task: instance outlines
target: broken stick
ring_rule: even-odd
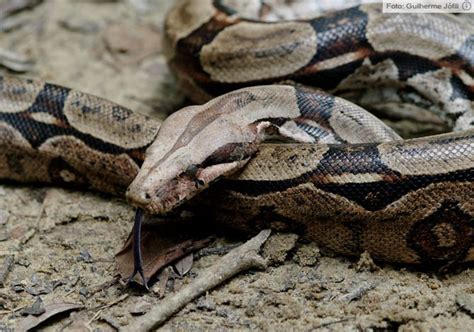
[[[253,268],[262,269],[266,269],[266,262],[264,258],[258,254],[261,247],[268,238],[270,234],[270,230],[263,230],[256,236],[241,246],[234,249],[223,257],[216,263],[204,271],[194,280],[188,285],[173,295],[165,299],[155,306],[147,313],[123,329],[125,331],[147,331],[155,329],[164,323],[171,316],[197,297],[221,284],[226,280],[242,272]]]

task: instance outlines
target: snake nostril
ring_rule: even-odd
[[[149,204],[151,200],[151,196],[148,193],[144,192],[140,192],[138,193],[134,193],[134,194],[129,196],[129,199],[133,202],[141,206],[147,205]]]

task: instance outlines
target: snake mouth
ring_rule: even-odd
[[[204,181],[193,179],[187,176],[180,176],[175,178],[156,190],[146,209],[154,214],[165,214],[170,212],[187,201],[189,200],[207,187]]]
[[[194,181],[190,178],[186,176],[179,176],[171,180],[155,189],[151,188],[149,189],[132,184],[129,188],[126,195],[129,202],[135,206],[141,208],[154,215],[162,215],[168,213],[195,195],[198,191],[200,186],[205,184],[201,182]]]
[[[141,208],[154,215],[161,215],[166,214],[194,197],[207,188],[214,182],[221,178],[234,173],[245,165],[250,158],[246,158],[242,160],[219,164],[201,168],[196,166],[190,167],[184,172],[177,176],[157,186],[152,183],[145,185],[141,181],[132,183],[127,191],[127,200],[134,206]]]

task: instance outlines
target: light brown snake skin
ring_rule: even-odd
[[[270,227],[298,232],[322,245],[345,255],[356,255],[367,250],[375,259],[412,264],[437,265],[474,261],[474,116],[473,98],[474,31],[452,15],[382,15],[377,6],[360,6],[309,20],[268,23],[257,21],[262,8],[245,12],[247,19],[236,14],[227,1],[178,1],[168,16],[165,27],[170,65],[177,73],[183,90],[194,100],[205,101],[227,92],[203,105],[189,107],[174,114],[162,124],[102,99],[50,84],[10,77],[0,77],[0,179],[79,186],[121,195],[130,184],[127,197],[131,203],[152,213],[165,213],[188,201],[198,216],[217,220],[248,231]],[[388,126],[361,108],[343,99],[304,86],[312,85],[357,102],[396,127],[403,120],[423,122],[422,133],[410,132],[409,136],[453,130],[453,133],[404,140]],[[262,144],[267,139],[286,140],[292,144]],[[291,79],[291,85],[262,85]]]

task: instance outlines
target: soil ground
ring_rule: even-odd
[[[374,265],[367,256],[355,261],[321,252],[315,245],[300,243],[294,234],[276,234],[266,244],[264,254],[274,262],[266,271],[251,271],[235,278],[191,303],[167,322],[160,330],[348,330],[389,330],[416,331],[474,330],[474,271],[468,267],[447,275],[428,273],[387,265]],[[125,240],[132,225],[133,209],[121,199],[64,189],[15,185],[0,185],[0,291],[0,329],[13,326],[39,308],[55,303],[73,303],[82,305],[80,309],[61,315],[41,326],[46,331],[112,331],[125,325],[160,300],[158,285],[148,292],[133,288],[126,288],[117,283],[114,256]],[[0,50],[12,52],[33,62],[22,62],[26,69],[22,76],[38,78],[101,96],[140,112],[150,114],[161,119],[184,103],[184,98],[177,89],[161,52],[160,42],[164,13],[173,1],[109,1],[46,0],[40,4],[0,22]],[[211,248],[196,254],[192,270],[183,278],[176,278],[168,282],[165,296],[187,284],[206,267],[211,265],[235,242],[221,237]]]

